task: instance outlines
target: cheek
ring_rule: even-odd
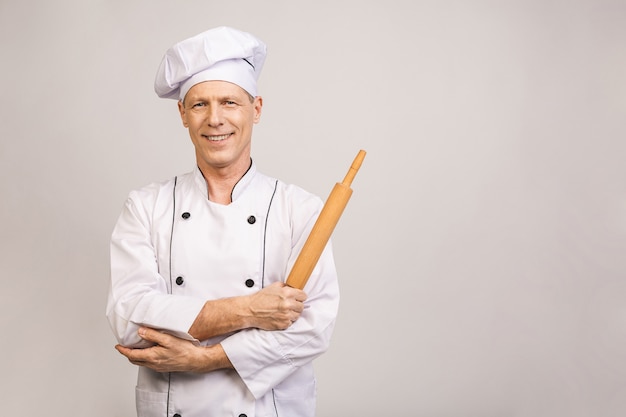
[[[183,123],[185,127],[192,130],[196,130],[200,128],[203,124],[203,119],[196,116],[196,117],[190,116],[192,115],[187,115],[187,116],[183,118]]]

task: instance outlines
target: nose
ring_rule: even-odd
[[[223,124],[222,120],[222,116],[220,106],[207,106],[207,110],[206,121],[208,125],[212,127],[216,127],[221,125]]]

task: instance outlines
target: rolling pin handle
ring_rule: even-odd
[[[365,157],[366,153],[364,150],[360,150],[353,162],[351,166],[342,183],[344,186],[350,187],[350,186],[360,167]]]

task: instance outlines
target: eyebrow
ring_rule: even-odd
[[[220,102],[227,101],[232,101],[239,102],[243,100],[244,99],[233,95],[223,95],[225,96],[212,97],[208,100],[207,97],[201,96],[193,96],[188,99],[191,102],[196,102],[201,101],[205,102],[215,100]]]

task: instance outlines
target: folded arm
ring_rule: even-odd
[[[289,287],[278,281],[250,296],[243,296],[207,301],[193,323],[188,333],[196,339],[203,340],[249,328],[256,328],[266,330],[285,330],[296,321],[304,309],[306,295],[303,291]],[[159,372],[210,372],[215,370],[233,367],[221,345],[201,346],[197,343],[141,326],[137,331],[140,338],[154,346],[147,348],[129,348],[118,344],[115,348],[133,364],[147,367]]]
[[[307,298],[304,291],[289,287],[282,283],[276,282],[252,295],[206,301],[202,309],[189,329],[189,334],[200,340],[205,340],[217,336],[248,328],[257,328],[265,330],[282,330],[288,328],[300,315],[304,308],[304,302]]]

